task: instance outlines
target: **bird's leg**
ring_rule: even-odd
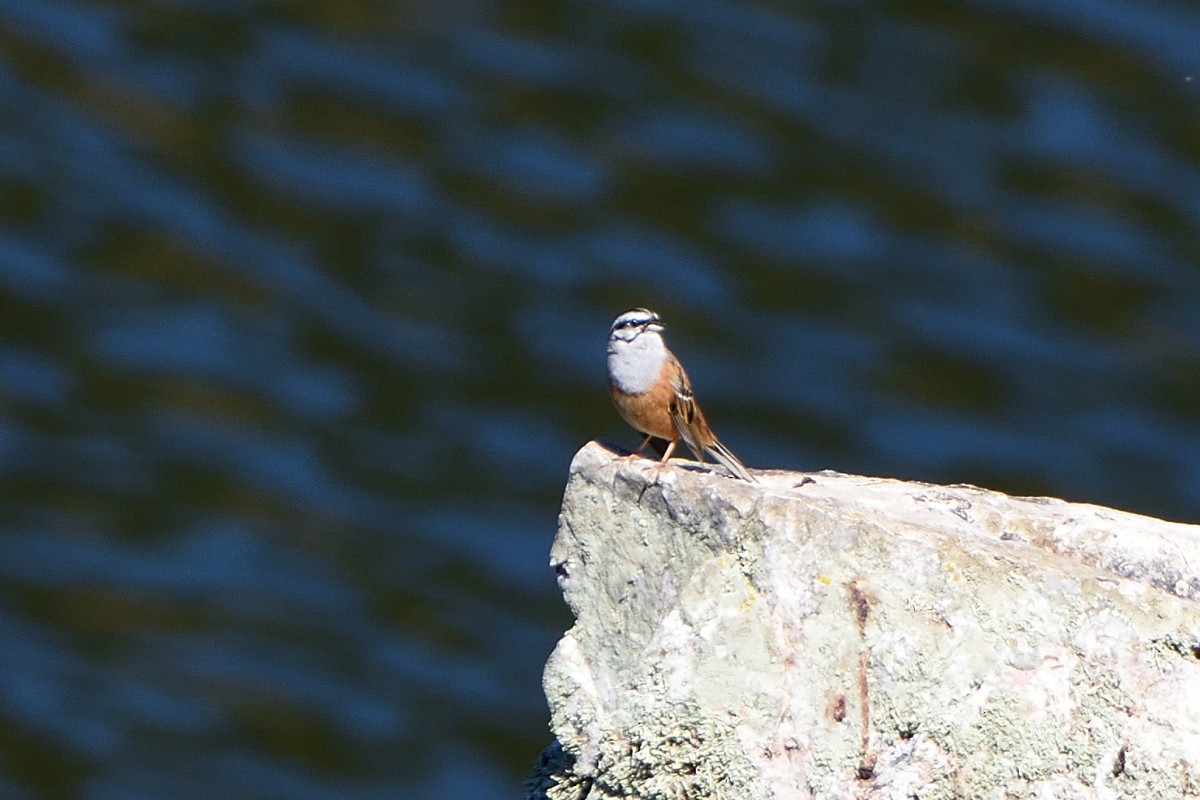
[[[647,434],[643,439],[641,443],[636,450],[623,456],[619,457],[619,461],[631,461],[637,458],[641,457],[643,451],[654,436]]]
[[[679,441],[679,437],[677,436],[669,442],[661,459],[658,463],[648,469],[646,472],[654,476],[654,480],[657,481],[657,476],[667,465],[667,463]]]

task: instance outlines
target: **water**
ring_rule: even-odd
[[[1193,4],[979,0],[963,4],[842,2],[725,4],[706,0],[407,3],[84,2],[1,0],[0,4],[0,329],[0,796],[7,798],[512,798],[548,736],[540,667],[569,619],[545,563],[571,454],[593,436],[634,445],[603,393],[603,340],[612,317],[635,304],[658,309],[720,436],[748,465],[853,471],[1062,496],[1183,520],[1200,520],[1200,11]]]

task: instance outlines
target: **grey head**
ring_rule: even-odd
[[[661,334],[664,328],[660,318],[654,312],[644,308],[636,308],[622,314],[612,324],[607,345],[607,366],[609,380],[612,386],[627,394],[641,394],[653,388],[669,355]]]
[[[643,308],[636,308],[625,312],[616,318],[611,327],[609,336],[610,340],[615,340],[631,342],[643,333],[648,331],[659,333],[664,330],[664,326],[659,316],[653,311]]]

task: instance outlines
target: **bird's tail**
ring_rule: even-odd
[[[712,442],[703,449],[737,477],[752,483],[757,483],[756,479],[752,476],[744,465],[722,444],[714,437]]]

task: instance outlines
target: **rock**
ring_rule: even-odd
[[[1057,499],[1012,497],[970,486],[943,486],[836,474],[760,473],[761,485],[748,484],[685,462],[657,470],[649,460],[621,461],[594,442],[573,460],[551,561],[576,622],[550,656],[543,678],[556,738],[529,784],[530,800],[626,798],[890,798],[1180,798],[1200,796],[1200,528]]]

